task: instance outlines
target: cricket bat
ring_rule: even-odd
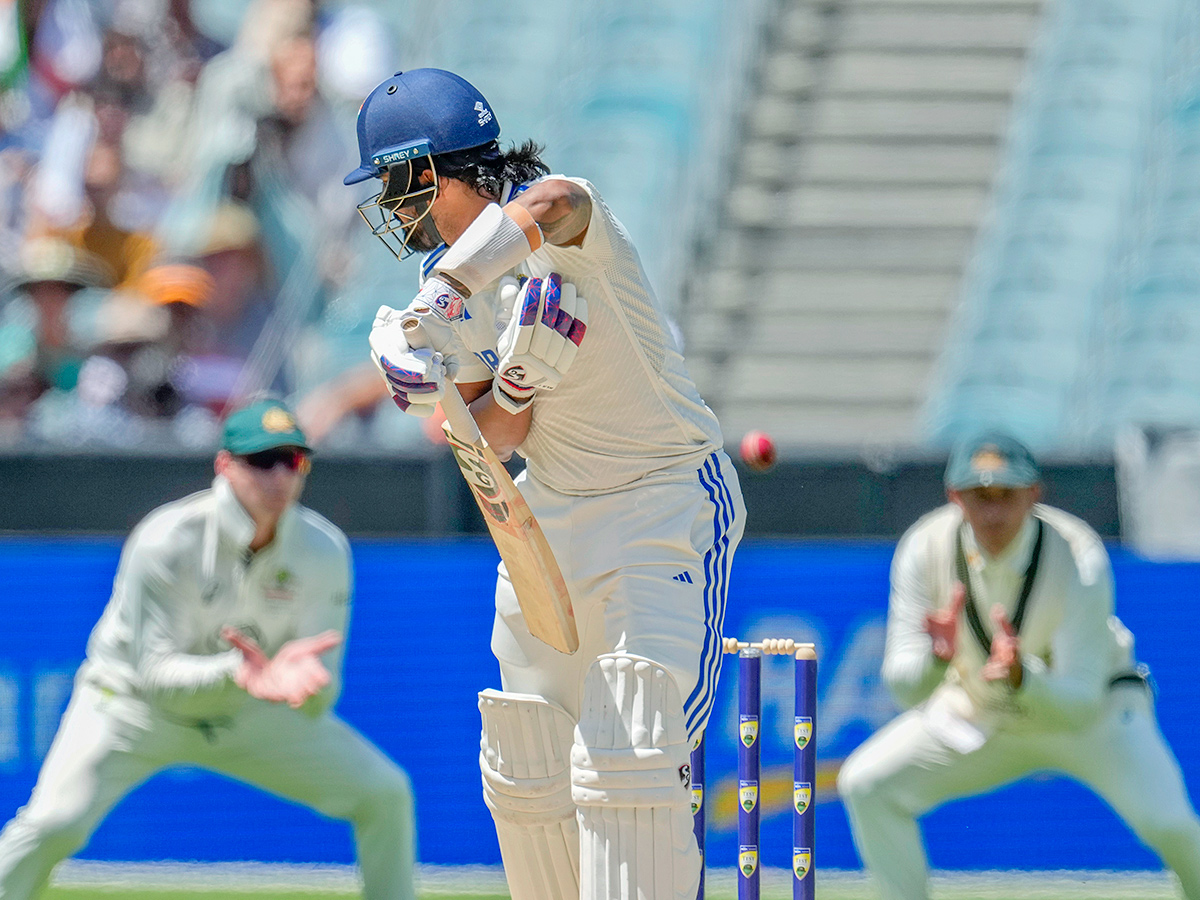
[[[505,468],[482,435],[467,405],[453,384],[448,384],[441,405],[446,418],[444,428],[450,448],[480,510],[493,540],[503,560],[529,631],[535,637],[563,653],[572,653],[578,649],[579,642],[572,604],[562,573],[540,526]],[[411,347],[429,346],[416,316],[401,322]]]

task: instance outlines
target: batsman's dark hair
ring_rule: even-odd
[[[503,152],[498,141],[470,149],[437,155],[433,158],[438,174],[459,180],[476,190],[498,197],[506,181],[516,185],[524,184],[550,173],[550,168],[539,158],[544,149],[532,140],[528,140]]]

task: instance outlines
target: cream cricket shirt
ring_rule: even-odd
[[[572,495],[602,494],[646,479],[692,481],[707,456],[724,445],[717,419],[696,390],[664,313],[626,231],[588,181],[552,174],[541,180],[568,180],[584,188],[593,202],[591,216],[583,245],[560,247],[545,243],[513,272],[540,278],[556,272],[573,284],[588,303],[587,333],[569,372],[557,389],[536,393],[530,430],[518,452],[526,459],[528,473],[560,493]],[[496,309],[497,281],[475,295],[474,303],[489,303],[495,319],[506,324],[513,311]],[[423,278],[433,272],[445,246],[428,255],[423,262]],[[503,205],[525,188],[506,184],[500,201]]]
[[[600,494],[649,477],[693,479],[704,458],[724,445],[716,417],[701,399],[628,234],[589,182],[568,178],[586,190],[592,201],[592,215],[581,247],[544,245],[520,267],[535,278],[558,272],[588,301],[588,329],[571,369],[556,390],[537,392],[529,434],[518,451],[527,459],[529,473],[552,488],[567,494]]]
[[[281,518],[274,541],[253,555],[248,548],[255,527],[224,478],[217,476],[212,488],[158,508],[138,524],[124,545],[110,601],[90,637],[80,678],[117,692],[138,695],[169,716],[199,719],[234,714],[248,696],[232,682],[242,656],[219,637],[223,626],[234,626],[255,639],[269,656],[290,640],[334,628],[345,636],[352,584],[349,544],[342,532],[317,513],[296,504]],[[323,657],[333,681],[306,709],[316,713],[332,706],[340,689],[341,646]]]
[[[901,539],[893,560],[883,675],[903,705],[912,707],[933,695],[964,693],[966,702],[953,704],[968,721],[1055,728],[1080,725],[1099,712],[1112,676],[1132,669],[1132,636],[1114,615],[1113,585],[1109,558],[1098,535],[1082,521],[1058,509],[1038,504],[1009,549],[993,559],[978,547],[957,506],[949,504],[921,518]],[[989,612],[998,603],[1012,620],[1036,541],[1038,519],[1044,524],[1041,555],[1019,634],[1025,669],[1022,688],[1014,692],[1005,683],[987,683],[980,674],[989,653],[970,629],[965,612],[959,619],[956,654],[948,666],[935,658],[924,623],[926,613],[949,605],[956,581],[956,540],[961,528],[963,551],[979,616],[989,639],[995,630]]]

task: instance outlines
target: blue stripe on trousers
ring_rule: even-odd
[[[704,591],[705,633],[696,685],[683,705],[689,734],[693,732],[698,722],[704,722],[711,708],[722,659],[721,637],[726,605],[729,561],[729,531],[733,517],[733,503],[717,457],[713,453],[698,472],[699,479],[714,505],[714,540],[704,559],[705,586]]]

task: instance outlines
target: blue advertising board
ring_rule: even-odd
[[[354,541],[357,588],[340,713],[406,768],[416,785],[421,860],[441,864],[494,863],[500,860],[490,820],[479,793],[477,690],[498,686],[498,671],[488,649],[496,552],[486,540],[384,542]],[[858,743],[897,712],[877,675],[883,644],[890,543],[746,542],[735,561],[726,633],[742,638],[792,637],[817,643],[820,660],[816,855],[818,867],[858,868],[845,817],[832,789],[838,764]],[[9,816],[25,801],[55,730],[89,633],[106,601],[121,544],[116,539],[0,538],[0,603],[6,626],[0,633],[0,817]],[[289,862],[349,862],[353,855],[347,827],[222,778],[188,768],[161,774],[129,795],[106,820],[81,856],[109,860],[253,860]],[[1060,778],[1039,777],[980,798],[954,802],[924,818],[932,865],[952,869],[1131,869],[1160,867],[1111,812],[1085,790]],[[1188,725],[1200,716],[1200,684],[1195,676],[1193,635],[1200,633],[1200,564],[1153,564],[1114,549],[1119,613],[1138,638],[1139,657],[1151,665],[1158,681],[1160,722],[1183,767],[1194,797],[1200,795],[1200,735]],[[763,678],[763,864],[788,866],[792,681],[788,659],[767,658]],[[728,665],[708,732],[709,862],[732,867],[735,860],[736,666]]]

